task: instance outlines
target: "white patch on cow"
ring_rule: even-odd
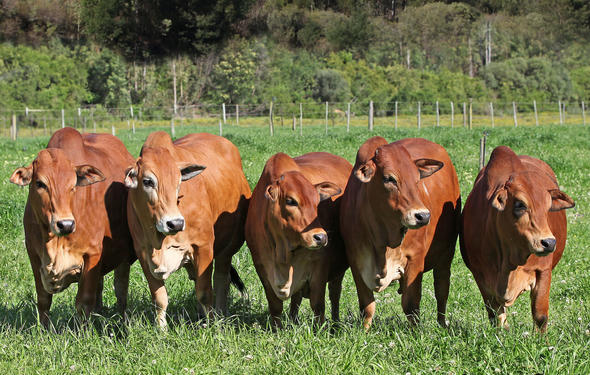
[[[49,293],[54,294],[62,291],[73,282],[78,281],[82,268],[83,270],[84,261],[82,257],[75,257],[69,252],[69,247],[57,237],[47,243],[46,247],[48,254],[48,259],[44,259],[40,269],[41,279],[44,289]]]
[[[388,248],[386,257],[385,258],[385,265],[386,273],[384,277],[381,273],[382,269],[379,264],[377,266],[375,257],[372,255],[373,249],[365,249],[364,254],[372,254],[362,258],[360,270],[363,280],[368,288],[376,292],[381,292],[394,281],[401,279],[404,273],[405,266],[407,262],[406,258],[401,253],[401,248],[398,247],[394,249]]]
[[[190,261],[190,257],[188,253],[188,249],[176,244],[171,244],[164,247],[160,250],[155,250],[150,263],[150,271],[154,277],[161,280],[165,280],[173,273]]]
[[[504,301],[505,306],[511,306],[520,295],[526,291],[530,291],[535,287],[536,283],[536,276],[534,271],[526,271],[520,267],[510,273],[508,281],[508,286],[503,293],[499,293],[502,297]]]

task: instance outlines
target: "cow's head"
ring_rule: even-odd
[[[103,181],[105,178],[101,171],[90,165],[74,165],[62,150],[49,148],[41,151],[31,165],[16,169],[10,178],[11,182],[21,186],[29,185],[29,197],[28,201],[36,221],[45,233],[41,234],[43,238],[47,235],[47,241],[42,249],[42,253],[38,254],[41,260],[41,272],[44,288],[50,293],[55,293],[62,290],[73,281],[72,277],[80,273],[83,263],[83,257],[70,252],[62,242],[56,241],[56,237],[66,236],[76,231],[76,220],[73,214],[74,197],[77,188]]]
[[[74,232],[76,223],[72,211],[73,200],[77,187],[86,186],[106,179],[101,171],[90,165],[74,166],[61,149],[43,149],[30,166],[16,169],[10,178],[12,183],[22,186],[29,186],[29,201],[39,223],[50,230],[54,235],[61,236]]]
[[[568,195],[558,189],[548,189],[544,187],[554,185],[549,182],[541,181],[547,177],[531,173],[523,173],[510,176],[505,183],[497,188],[491,198],[491,204],[493,208],[499,211],[497,226],[502,238],[510,238],[510,248],[518,249],[525,256],[532,254],[543,256],[550,254],[556,249],[556,239],[549,226],[548,221],[548,213],[574,207],[575,203]]]
[[[140,220],[145,228],[152,224],[157,231],[165,235],[172,235],[185,229],[185,220],[179,209],[179,200],[183,197],[179,196],[181,183],[195,177],[204,170],[206,166],[188,163],[179,163],[175,161],[171,153],[166,148],[155,148],[145,147],[135,165],[126,169],[125,184],[132,191],[131,198]]]
[[[421,179],[426,178],[444,167],[442,162],[430,159],[413,159],[405,147],[396,143],[384,144],[385,140],[379,137],[383,141],[376,144],[374,137],[360,147],[354,171],[355,177],[367,186],[367,198],[370,202],[373,213],[380,216],[379,221],[387,223],[388,227],[390,247],[396,247],[400,244],[407,229],[417,229],[429,223],[431,214],[422,201],[418,185]],[[359,158],[362,154],[365,157]]]
[[[141,226],[145,231],[163,236],[175,235],[185,229],[185,219],[179,209],[181,184],[203,172],[205,166],[189,163],[177,162],[168,149],[159,147],[144,147],[135,164],[126,169],[125,184],[130,190],[129,198]],[[186,253],[177,248],[166,249],[162,248],[146,255],[153,276],[160,279],[166,279],[170,274],[178,269],[186,259]]]
[[[280,176],[277,180],[265,187],[265,197],[268,201],[267,220],[268,229],[275,244],[274,267],[275,272],[273,286],[277,295],[281,298],[289,298],[292,273],[289,264],[293,251],[300,249],[314,250],[326,246],[328,242],[328,235],[319,221],[318,214],[318,205],[323,201],[341,193],[341,189],[332,182],[324,182],[313,185],[302,173],[295,171],[289,171]]]

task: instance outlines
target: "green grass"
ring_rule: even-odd
[[[590,205],[590,129],[578,125],[489,129],[488,155],[496,145],[508,145],[517,152],[541,158],[553,166],[562,187],[576,202],[576,208],[568,210],[569,236],[565,253],[553,276],[548,334],[542,336],[534,333],[528,293],[523,295],[509,311],[510,331],[497,330],[489,325],[478,290],[457,249],[453,265],[448,309],[451,325],[448,330],[437,327],[431,272],[426,274],[423,289],[421,325],[410,329],[402,312],[396,284],[377,296],[377,318],[368,334],[361,330],[355,288],[349,271],[346,275],[341,302],[343,324],[334,334],[326,330],[315,331],[310,323],[312,315],[306,300],[302,307],[299,325],[287,324],[285,329],[273,334],[268,328],[266,300],[246,246],[234,258],[234,263],[247,286],[249,298],[243,301],[234,291],[230,309],[232,317],[211,322],[197,321],[194,288],[183,271],[173,274],[167,282],[170,299],[169,313],[170,331],[160,334],[152,323],[154,316],[147,284],[137,262],[132,266],[129,307],[130,322],[124,325],[111,316],[115,301],[110,274],[105,280],[105,317],[96,316],[90,328],[79,329],[75,323],[74,297],[77,289],[75,285],[55,296],[51,312],[56,332],[45,332],[37,324],[33,278],[24,244],[22,217],[27,191],[9,183],[8,178],[16,167],[30,163],[47,141],[47,137],[20,139],[15,143],[0,138],[0,228],[3,234],[0,239],[0,368],[6,373],[76,374],[81,373],[119,374],[124,373],[188,374],[193,373],[394,373],[457,373],[590,373],[590,267],[588,246],[590,242],[588,209]],[[328,151],[353,161],[358,147],[371,135],[382,135],[390,141],[406,137],[421,136],[443,145],[448,151],[456,167],[465,200],[477,173],[480,131],[448,128],[398,129],[378,125],[372,134],[362,127],[353,127],[348,134],[342,126],[330,127],[327,137],[322,126],[307,127],[303,137],[278,126],[272,139],[265,128],[225,126],[223,134],[240,148],[247,180],[253,188],[268,157],[281,150],[293,156],[312,151]],[[117,133],[133,155],[137,155],[143,141],[152,129],[141,129],[134,135],[123,129]],[[218,132],[216,127],[176,126],[176,136],[198,131]]]

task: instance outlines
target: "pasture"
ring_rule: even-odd
[[[561,188],[575,200],[576,207],[568,211],[568,242],[562,259],[553,272],[548,333],[540,336],[533,329],[528,292],[508,310],[510,329],[506,331],[490,327],[478,289],[457,248],[453,263],[448,308],[450,327],[444,330],[437,325],[431,272],[425,274],[421,307],[421,325],[411,329],[402,312],[396,283],[377,296],[376,318],[369,333],[362,332],[356,292],[350,272],[346,273],[341,302],[341,324],[333,334],[329,329],[314,330],[308,300],[304,300],[300,314],[301,324],[288,323],[284,329],[274,333],[269,329],[266,299],[246,245],[234,257],[233,263],[247,286],[248,298],[240,298],[232,287],[230,307],[231,317],[210,321],[197,320],[194,287],[183,270],[172,275],[166,283],[170,299],[168,310],[170,327],[168,333],[160,333],[154,324],[154,313],[146,281],[137,262],[132,265],[128,306],[129,322],[125,324],[113,316],[115,300],[112,284],[112,273],[105,278],[105,312],[93,317],[93,325],[80,329],[76,323],[74,306],[75,284],[53,299],[51,319],[54,326],[49,333],[38,326],[33,278],[25,248],[22,220],[27,191],[9,183],[8,179],[14,168],[29,164],[45,145],[49,137],[21,138],[16,142],[0,138],[0,284],[0,370],[6,373],[78,374],[95,373],[108,374],[275,373],[336,374],[347,373],[440,374],[519,373],[590,373],[590,242],[588,209],[590,205],[590,128],[572,125],[554,126],[489,129],[487,157],[496,145],[508,145],[518,153],[537,157],[549,163],[557,175]],[[240,150],[247,179],[253,189],[268,157],[280,150],[294,156],[313,151],[327,151],[344,157],[353,163],[359,145],[372,135],[380,135],[391,141],[406,137],[422,136],[445,147],[456,167],[464,202],[478,172],[478,150],[482,127],[475,130],[425,127],[420,130],[377,125],[371,134],[363,127],[352,127],[348,134],[341,125],[324,135],[324,126],[309,126],[301,137],[286,126],[276,128],[274,137],[268,137],[268,128],[225,126],[224,133]],[[133,156],[137,156],[145,137],[156,128],[141,128],[134,134],[124,129],[117,132]],[[177,126],[176,136],[199,131],[219,132],[216,126]]]

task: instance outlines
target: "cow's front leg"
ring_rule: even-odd
[[[34,276],[35,287],[37,295],[37,306],[39,317],[39,321],[44,328],[48,328],[50,320],[49,317],[49,313],[52,302],[52,294],[49,293],[44,289],[41,278],[40,266],[40,262],[37,256],[29,254]]]
[[[213,244],[210,243],[199,247],[193,259],[194,267],[196,271],[195,288],[196,296],[197,300],[204,312],[206,317],[211,318],[213,313],[213,293],[212,284],[213,258]]]
[[[139,261],[148,284],[152,298],[152,301],[156,308],[156,323],[160,329],[165,330],[167,329],[166,312],[168,304],[168,297],[166,288],[163,280],[157,279],[151,274],[148,262],[141,257],[139,257]]]
[[[84,264],[78,288],[76,299],[76,309],[78,313],[83,319],[87,319],[94,310],[96,305],[98,291],[102,276],[100,264],[100,256],[87,256],[84,260]]]
[[[281,317],[283,309],[283,301],[277,297],[273,289],[265,278],[261,278],[264,288],[269,308],[269,313],[271,317],[271,330],[275,331],[282,328]]]
[[[291,320],[295,323],[299,323],[298,315],[301,304],[302,303],[303,295],[302,291],[300,290],[292,295],[290,301],[290,307],[289,316]]]
[[[114,288],[115,294],[117,301],[117,308],[120,315],[124,318],[126,318],[126,310],[128,295],[129,280],[130,268],[130,264],[127,262],[122,262],[114,271]]]
[[[549,299],[551,279],[552,274],[550,270],[545,270],[537,273],[535,286],[531,292],[531,308],[536,330],[541,333],[545,333],[547,328],[549,305]]]
[[[329,293],[329,297],[331,304],[331,314],[333,323],[339,322],[340,302],[341,293],[342,289],[342,284],[344,276],[344,273],[332,280],[328,284]]]
[[[230,284],[231,257],[220,257],[215,259],[214,278],[214,283],[213,283],[215,298],[215,309],[218,314],[225,316],[228,314],[228,299]]]
[[[325,321],[325,302],[326,280],[319,280],[316,282],[312,282],[310,286],[310,305],[312,310],[314,314],[314,322],[318,327],[322,325]]]
[[[402,285],[402,308],[410,324],[415,325],[419,323],[420,305],[422,289],[423,262],[411,262],[409,261],[406,267],[404,275],[401,281]]]
[[[353,270],[353,276],[355,283],[358,297],[359,301],[359,305],[363,322],[364,331],[368,331],[372,324],[374,314],[375,314],[376,305],[374,296],[373,291],[368,288],[362,279],[362,276]]]

